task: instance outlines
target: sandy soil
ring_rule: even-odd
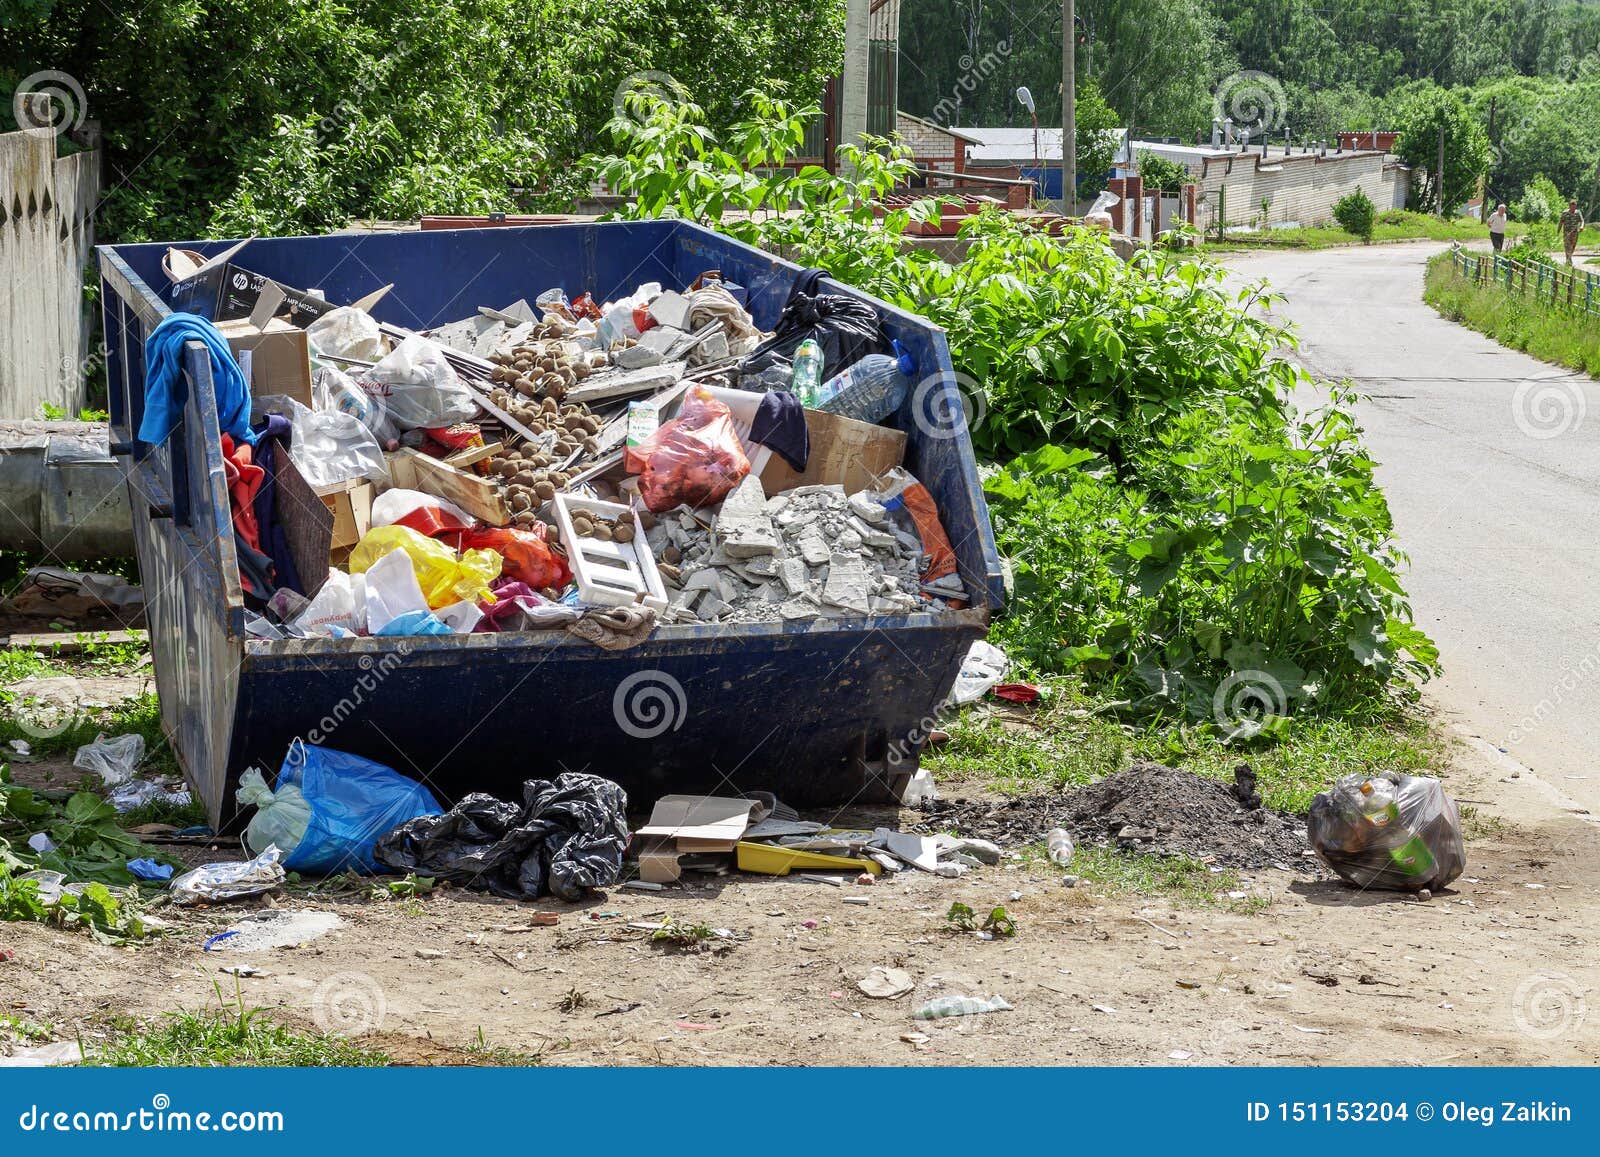
[[[361,1034],[405,1063],[471,1062],[476,1040],[559,1064],[1564,1064],[1600,1062],[1600,1036],[1585,1007],[1600,980],[1594,948],[1600,937],[1600,833],[1589,816],[1490,747],[1465,745],[1450,788],[1474,809],[1466,877],[1429,902],[1353,890],[1272,870],[1245,873],[1245,889],[1268,902],[1203,905],[1061,887],[1059,872],[1003,864],[954,882],[912,872],[870,888],[729,876],[689,892],[615,892],[586,906],[524,905],[450,891],[413,905],[300,894],[277,900],[281,909],[336,911],[346,925],[303,947],[242,953],[201,952],[201,942],[260,904],[174,914],[175,934],[143,949],[116,949],[34,925],[0,924],[0,943],[17,957],[0,965],[4,1010],[93,1040],[112,1014],[152,1015],[216,1003],[213,982],[236,983],[219,969],[248,962],[267,974],[242,981],[246,1000],[295,1023]],[[733,938],[699,954],[664,951],[631,925],[666,916],[728,930]],[[1003,903],[1019,925],[1015,939],[987,941],[947,930],[942,916],[954,899],[980,910]],[[912,1011],[934,995],[1000,993],[1016,1010],[935,1022],[913,1021]],[[855,984],[877,965],[905,969],[916,988],[900,1000],[868,999]],[[558,927],[528,927],[534,909],[560,912]],[[582,1000],[571,1012],[557,1007],[574,990]]]

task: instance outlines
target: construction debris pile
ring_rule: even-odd
[[[662,624],[817,621],[941,612],[968,600],[932,495],[902,464],[907,437],[888,423],[909,394],[914,363],[861,302],[796,293],[772,335],[756,328],[742,288],[708,271],[682,292],[651,282],[609,302],[558,288],[421,333],[376,320],[384,290],[344,307],[236,268],[237,247],[209,261],[169,250],[174,300],[217,320],[214,335],[234,353],[252,421],[223,426],[234,530],[251,633],[266,639],[565,629],[610,649],[636,645]]]

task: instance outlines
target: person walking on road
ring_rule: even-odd
[[[1488,225],[1493,251],[1497,253],[1501,252],[1504,244],[1507,219],[1507,207],[1505,203],[1500,203],[1488,217]]]
[[[1566,262],[1570,267],[1573,263],[1573,257],[1579,236],[1585,224],[1584,219],[1578,208],[1578,202],[1574,199],[1569,202],[1567,209],[1559,218],[1559,224],[1562,234]]]

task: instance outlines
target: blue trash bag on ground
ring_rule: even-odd
[[[381,764],[362,757],[296,741],[290,747],[275,785],[280,793],[288,786],[296,786],[312,810],[304,837],[283,862],[286,869],[310,874],[331,875],[348,869],[368,874],[387,871],[372,857],[375,841],[401,824],[418,817],[439,814],[443,811],[426,787]]]

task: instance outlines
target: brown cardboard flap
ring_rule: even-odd
[[[810,441],[810,454],[805,472],[796,472],[778,455],[774,454],[759,475],[765,494],[774,495],[797,486],[840,484],[848,494],[869,488],[878,476],[903,462],[907,440],[906,434],[901,431],[808,408],[806,417]]]

